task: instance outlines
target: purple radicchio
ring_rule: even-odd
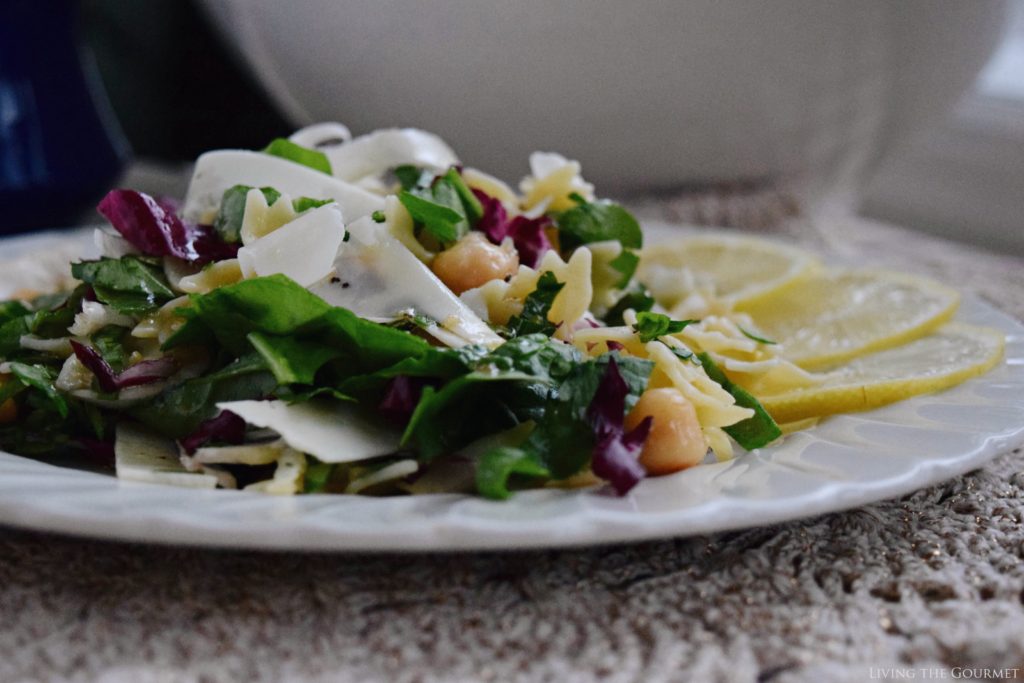
[[[592,454],[592,469],[595,475],[609,482],[619,495],[624,495],[646,476],[646,471],[639,461],[638,456],[650,431],[652,420],[650,415],[628,433],[624,429],[625,400],[630,388],[619,371],[615,360],[612,356],[587,411],[587,417],[594,429],[596,442]]]
[[[179,440],[180,445],[188,455],[193,455],[197,449],[211,441],[217,441],[230,444],[240,444],[245,440],[246,424],[245,420],[233,412],[223,409],[218,415],[202,422],[197,429]]]
[[[397,425],[404,425],[409,422],[421,397],[423,389],[427,385],[426,379],[404,375],[399,375],[390,380],[385,389],[383,397],[377,407],[378,412],[388,421]]]
[[[483,208],[483,215],[477,224],[477,229],[485,233],[489,240],[495,244],[499,244],[507,237],[511,238],[520,258],[520,263],[532,268],[536,267],[544,253],[553,247],[547,236],[546,229],[552,225],[551,219],[546,216],[531,218],[516,216],[510,220],[504,207],[498,199],[474,188],[473,193],[480,201]]]
[[[175,372],[176,365],[173,359],[167,357],[153,360],[143,361],[132,366],[120,373],[115,372],[109,364],[95,349],[71,339],[71,346],[79,362],[93,373],[100,387],[104,392],[111,393],[128,387],[148,384],[167,378]]]
[[[225,243],[219,239],[211,226],[199,225],[185,221],[177,216],[175,203],[165,198],[156,199],[146,194],[132,190],[118,189],[108,193],[96,208],[123,237],[143,254],[151,256],[173,256],[192,263],[201,264],[222,259],[235,257],[238,246]]]

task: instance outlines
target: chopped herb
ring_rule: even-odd
[[[468,221],[471,225],[475,225],[483,215],[483,207],[480,201],[465,183],[461,175],[457,169],[452,166],[442,177],[456,192],[464,208],[466,217]]]
[[[625,249],[638,249],[642,247],[642,232],[639,224],[633,216],[620,205],[608,201],[588,202],[576,193],[571,197],[578,202],[577,206],[559,213],[555,218],[559,233],[562,250],[570,250],[584,244],[617,239]],[[622,262],[620,271],[625,273],[628,264]]]
[[[509,483],[514,475],[534,479],[551,477],[551,473],[538,459],[535,451],[512,447],[502,447],[486,453],[477,464],[476,473],[476,484],[478,492],[484,497],[499,500],[507,499],[511,494]]]
[[[220,208],[214,221],[213,228],[222,241],[229,243],[238,243],[240,239],[240,233],[243,221],[248,192],[255,188],[245,185],[236,185],[224,191],[222,198]],[[280,196],[279,192],[271,187],[261,187],[260,189],[268,205],[273,205]]]
[[[26,364],[18,362],[10,362],[9,366],[11,374],[25,386],[35,390],[55,409],[62,418],[67,417],[69,409],[67,401],[58,391],[54,385],[58,373],[52,368],[39,364]]]
[[[776,345],[778,342],[762,337],[756,335],[750,332],[741,326],[738,326],[742,334],[750,339],[766,345]]]
[[[723,428],[725,432],[735,439],[740,446],[749,451],[767,445],[782,435],[782,431],[756,398],[745,390],[732,382],[718,366],[707,352],[699,354],[699,358],[708,376],[719,384],[735,398],[737,405],[755,410],[753,416],[736,424]]]
[[[549,271],[545,271],[538,280],[536,289],[527,296],[521,313],[511,318],[508,324],[509,332],[514,336],[519,336],[536,333],[542,333],[550,337],[557,330],[556,325],[548,320],[548,315],[554,300],[565,284],[559,283],[553,273]]]
[[[410,191],[417,188],[424,188],[429,187],[433,178],[433,174],[415,166],[411,165],[402,165],[395,168],[393,172],[404,190]]]
[[[162,269],[151,260],[135,256],[125,256],[118,259],[104,258],[94,261],[85,261],[72,264],[71,270],[74,277],[92,286],[98,300],[123,313],[139,313],[150,310],[175,297],[175,293],[170,288],[163,274]]]
[[[304,147],[284,138],[276,138],[263,151],[264,153],[289,160],[329,175],[333,172],[331,166],[326,155],[322,152]]]
[[[617,289],[625,289],[629,284],[635,273],[640,261],[639,255],[634,251],[624,248],[622,252],[608,264],[621,274],[621,279],[614,284]]]
[[[605,323],[610,326],[619,326],[626,325],[623,317],[626,311],[631,309],[638,313],[652,310],[655,303],[653,296],[641,285],[637,284],[625,293],[604,316]]]
[[[383,223],[387,220],[384,211],[379,210],[375,210],[371,215],[373,221],[377,223]]]
[[[450,243],[458,240],[461,235],[460,225],[464,223],[464,217],[452,208],[432,199],[428,199],[404,190],[397,196],[415,221],[423,226],[428,233],[442,243]]]
[[[316,199],[308,197],[300,197],[292,201],[293,208],[296,213],[301,213],[305,211],[323,206],[334,202],[336,200],[330,199]]]
[[[633,326],[634,331],[639,335],[641,341],[645,343],[652,341],[661,336],[680,332],[689,325],[700,321],[690,319],[686,320],[672,320],[669,316],[662,314],[645,311],[637,313],[637,322]]]
[[[304,493],[319,493],[325,491],[336,469],[336,465],[317,461],[313,461],[307,466],[304,478]]]

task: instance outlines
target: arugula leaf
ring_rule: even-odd
[[[735,439],[740,446],[749,451],[767,445],[782,435],[781,429],[756,398],[745,390],[732,382],[719,367],[706,351],[698,356],[704,367],[705,371],[711,379],[719,384],[735,398],[737,405],[755,410],[755,415],[734,425],[723,428],[725,432]]]
[[[257,332],[253,332],[248,335],[248,340],[264,360],[279,384],[297,383],[313,385],[316,373],[325,363],[338,357],[345,352],[335,347],[322,345],[316,342],[302,340],[292,336],[267,335]]]
[[[701,364],[699,358],[691,351],[682,349],[666,344],[665,345],[675,356],[681,360],[688,360],[696,364]],[[663,345],[664,341],[662,341]]]
[[[152,309],[176,296],[167,283],[161,269],[150,260],[146,260],[137,256],[125,256],[118,259],[104,258],[94,261],[85,261],[72,264],[71,270],[74,277],[92,286],[98,300],[123,313],[138,313]]]
[[[0,407],[9,399],[12,398],[27,388],[25,384],[15,378],[6,376],[0,377]]]
[[[522,312],[509,320],[508,327],[510,333],[514,336],[518,336],[536,333],[542,333],[550,337],[557,329],[555,324],[550,322],[547,317],[554,300],[565,284],[559,283],[553,273],[549,271],[545,271],[538,280],[536,289],[526,297]]]
[[[442,177],[455,191],[460,200],[464,210],[464,213],[470,225],[475,225],[482,217],[484,213],[483,205],[467,185],[456,167],[451,167]]]
[[[448,380],[470,372],[489,351],[482,346],[468,345],[457,349],[429,347],[420,355],[408,357],[372,373],[353,376],[342,381],[338,387],[340,392],[371,402],[376,402],[389,381],[397,377],[431,378],[441,380]]]
[[[439,241],[443,243],[455,242],[465,231],[460,231],[460,226],[464,221],[464,217],[449,205],[404,190],[399,193],[398,198],[409,212],[415,222],[422,224],[425,230]]]
[[[30,313],[29,309],[23,305],[20,301],[12,300],[8,301],[0,302],[0,326],[16,318],[20,318]]]
[[[421,225],[428,234],[443,244],[456,241],[481,219],[484,213],[483,205],[466,184],[455,167],[450,168],[446,173],[436,178],[427,171],[406,165],[394,169],[404,189],[397,195],[417,224]]]
[[[627,309],[632,309],[638,313],[649,311],[653,308],[655,301],[653,297],[642,285],[638,284],[626,292],[608,311],[604,316],[605,323],[610,326],[619,326],[626,325],[623,317]]]
[[[423,458],[430,459],[459,447],[482,435],[501,430],[540,416],[548,398],[548,391],[568,375],[580,359],[579,352],[571,346],[536,334],[513,339],[479,359],[471,371],[453,379],[439,389],[429,386],[425,387],[403,436],[403,443],[415,446]]]
[[[112,325],[107,325],[91,336],[93,345],[103,358],[116,373],[123,370],[129,354],[124,347],[124,338],[129,332],[128,328]]]
[[[83,284],[70,291],[39,300],[41,305],[33,307],[35,311],[28,323],[28,328],[31,333],[44,338],[55,338],[67,336],[69,327],[73,324],[75,315],[81,310],[81,303],[89,286]]]
[[[547,478],[551,476],[550,471],[538,460],[534,451],[511,447],[502,447],[486,453],[477,463],[476,474],[476,484],[478,492],[485,497],[497,500],[506,499],[512,494],[508,487],[510,478],[514,475],[536,478]]]
[[[202,422],[215,416],[219,412],[215,405],[220,402],[263,398],[271,393],[278,384],[258,354],[250,353],[239,358],[222,369],[207,375],[189,380],[166,390],[150,402],[129,410],[130,415],[160,434],[176,439],[194,432]]]
[[[429,187],[433,178],[433,174],[428,171],[412,165],[407,164],[396,167],[393,171],[396,177],[404,190],[411,191],[417,188],[424,188]]]
[[[304,480],[303,493],[320,493],[326,490],[335,471],[337,465],[318,461],[311,461],[307,467],[304,476]]]
[[[766,345],[777,345],[778,342],[762,337],[756,335],[750,332],[741,326],[738,326],[741,333],[750,339]]]
[[[32,316],[27,315],[9,320],[0,326],[0,358],[10,359],[12,355],[21,350],[20,340],[22,336],[29,333],[29,322]]]
[[[255,347],[280,382],[312,383],[317,371],[325,364],[334,361],[329,386],[353,376],[376,372],[408,358],[426,355],[432,349],[426,341],[411,334],[363,319],[346,309],[333,307],[285,276],[273,275],[219,288],[207,294],[193,297],[189,322],[163,346],[170,348],[192,340],[201,340],[207,332],[232,353],[241,354]]]
[[[290,333],[319,319],[331,310],[331,306],[286,276],[272,275],[265,277],[248,279],[232,285],[218,288],[206,294],[192,296],[191,301],[192,320],[200,322],[210,330],[221,344],[237,355],[244,353],[248,348],[247,334],[257,331],[281,335]],[[170,349],[180,344],[169,339],[164,346]]]
[[[627,413],[633,407],[646,387],[653,363],[647,360],[626,356],[613,352],[576,366],[550,397],[536,428],[524,446],[533,450],[555,479],[563,479],[577,473],[588,464],[595,445],[594,427],[588,417],[588,411],[611,360],[615,359],[619,371],[629,390],[624,401]]]
[[[615,283],[615,288],[620,289],[625,289],[629,284],[635,273],[640,261],[639,255],[634,251],[624,248],[621,253],[608,264],[622,275],[620,280]]]
[[[576,193],[572,198],[578,202],[577,206],[562,212],[554,218],[559,231],[560,243],[563,250],[571,250],[583,244],[609,240],[618,240],[626,249],[638,249],[642,247],[643,236],[640,225],[632,215],[620,205],[606,200],[589,203]],[[624,273],[626,264],[622,263]]]
[[[213,228],[222,241],[229,243],[239,243],[248,192],[255,188],[245,185],[236,185],[223,192],[220,208],[214,221]],[[273,205],[280,196],[279,192],[271,187],[261,187],[260,189],[268,205]]]
[[[9,363],[10,372],[23,384],[27,387],[33,388],[42,394],[63,419],[68,416],[68,403],[57,390],[54,385],[58,373],[52,368],[38,364],[31,365],[18,362]]]
[[[513,338],[480,359],[478,367],[491,371],[504,372],[520,372],[548,379],[556,382],[565,378],[582,359],[581,354],[572,345],[552,340],[541,333],[536,333]]]
[[[634,331],[639,335],[641,341],[645,343],[652,341],[663,335],[675,334],[683,330],[686,326],[698,322],[697,320],[673,320],[667,315],[646,311],[637,313],[637,322],[633,326]]]
[[[296,213],[301,213],[308,210],[330,204],[336,200],[330,199],[316,199],[303,196],[292,201],[293,208]]]
[[[276,138],[263,151],[264,153],[286,159],[329,175],[332,173],[331,165],[326,155],[320,151],[307,148],[297,144],[285,138]]]

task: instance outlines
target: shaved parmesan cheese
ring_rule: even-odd
[[[331,401],[313,401],[291,405],[282,401],[238,401],[217,404],[220,409],[232,411],[250,424],[275,430],[289,446],[296,450],[313,456],[325,463],[352,462],[395,452],[399,447],[400,433],[370,421],[359,413],[354,405]]]
[[[289,136],[289,140],[305,147],[315,149],[342,144],[351,140],[352,136],[347,126],[337,122],[321,122],[304,127]]]
[[[380,130],[358,137],[347,143],[321,150],[329,159],[334,177],[353,183],[367,177],[378,176],[398,166],[411,165],[439,172],[460,163],[453,150],[439,136],[417,129],[408,128]]]
[[[284,444],[279,441],[262,444],[248,444],[217,447],[204,447],[197,449],[192,457],[193,462],[201,465],[212,464],[222,464],[263,465],[274,463],[280,458],[285,448]]]
[[[246,201],[240,233],[240,237],[243,245],[249,245],[257,239],[266,235],[295,219],[297,215],[294,209],[292,199],[290,195],[283,193],[272,205],[268,205],[266,198],[262,191],[257,188],[253,188],[246,194]]]
[[[341,282],[321,284],[311,290],[332,305],[345,307],[362,317],[381,320],[391,320],[408,311],[436,320],[440,327],[467,343],[496,347],[504,341],[448,288],[411,252],[371,219],[362,219],[349,225],[351,237],[334,264]]]
[[[172,441],[155,435],[133,424],[123,422],[117,426],[115,445],[116,472],[119,479],[129,481],[170,485],[197,488],[215,488],[217,484],[217,477],[213,475],[189,472],[181,465],[176,444]]]
[[[198,158],[185,200],[183,215],[188,220],[201,221],[218,210],[225,190],[238,184],[256,187],[271,187],[295,197],[305,196],[320,199],[335,199],[349,221],[360,218],[383,208],[383,198],[336,178],[291,161],[262,153],[243,150],[222,150],[205,153]]]
[[[355,494],[375,485],[396,479],[400,479],[415,473],[419,467],[417,461],[410,459],[404,459],[386,466],[382,468],[359,477],[350,482],[344,492],[348,494]]]
[[[96,228],[94,232],[94,244],[98,250],[101,256],[111,258],[119,258],[131,254],[138,253],[134,246],[111,228]]]
[[[306,457],[302,453],[286,448],[279,459],[272,479],[254,483],[246,486],[244,490],[277,495],[293,495],[301,492],[304,484],[304,477],[307,465]]]
[[[308,287],[329,275],[332,271],[335,259],[345,234],[341,212],[336,204],[328,204],[305,213],[289,223],[238,250],[238,261],[243,275],[248,278],[276,274],[284,274],[303,286]]]

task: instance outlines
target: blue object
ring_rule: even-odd
[[[0,234],[72,224],[108,190],[127,158],[127,148],[91,63],[84,60],[76,38],[77,1],[73,0],[4,0],[0,5]]]

